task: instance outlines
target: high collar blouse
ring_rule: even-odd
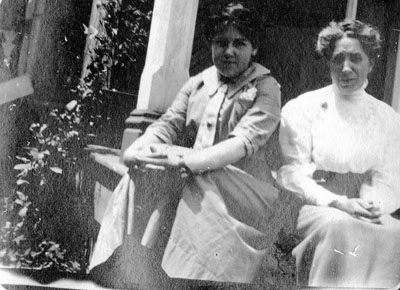
[[[308,203],[318,205],[327,206],[332,202],[340,198],[338,194],[334,193],[319,185],[313,178],[313,174],[318,170],[344,174],[348,173],[365,174],[370,175],[371,180],[370,184],[363,184],[358,195],[364,199],[376,203],[385,212],[391,212],[400,207],[400,117],[391,107],[368,94],[363,88],[350,95],[341,95],[335,84],[318,90],[306,93],[288,102],[283,108],[280,132],[280,143],[285,160],[285,164],[278,172],[278,182],[288,189],[296,193]]]

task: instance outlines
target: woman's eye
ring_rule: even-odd
[[[229,42],[227,40],[223,39],[213,39],[212,42],[212,44],[220,47],[224,47],[228,45]]]
[[[240,47],[245,46],[247,45],[247,41],[245,40],[235,40],[233,44],[235,47]]]
[[[343,63],[345,59],[345,55],[343,54],[336,54],[338,55],[334,55],[332,59],[332,62],[335,64],[339,64]]]
[[[356,54],[351,54],[350,56],[350,60],[355,63],[358,63],[362,61],[362,55],[358,53],[354,53]]]

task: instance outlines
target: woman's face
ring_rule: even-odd
[[[215,36],[212,41],[212,60],[220,74],[228,78],[234,78],[238,76],[248,68],[250,64],[252,56],[256,54],[257,50],[252,45],[250,41],[245,37],[235,28],[229,25],[223,32]]]
[[[372,69],[372,65],[368,57],[362,48],[359,40],[345,36],[344,37],[336,41],[335,47],[330,62],[330,70],[332,79],[342,93],[349,94],[361,88],[366,80],[369,73]]]

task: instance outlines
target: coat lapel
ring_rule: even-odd
[[[253,63],[239,78],[236,82],[232,83],[228,83],[228,90],[226,98],[230,98],[242,87],[249,82],[262,75],[270,74],[270,71],[264,67],[257,63]],[[222,83],[219,79],[218,72],[215,66],[212,66],[202,72],[202,76],[205,87],[209,96],[213,96],[216,92],[219,87]]]

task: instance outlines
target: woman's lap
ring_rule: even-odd
[[[387,217],[383,224],[378,225],[357,219],[340,210],[333,208],[306,205],[300,210],[298,222],[298,229],[305,239],[293,250],[294,257],[296,255],[299,283],[312,286],[353,287],[388,287],[392,286],[400,281],[400,249],[398,245],[400,238],[400,221]]]
[[[261,182],[242,171],[230,166],[199,176],[195,176],[193,182],[188,182],[182,193],[182,198],[179,204],[173,227],[163,260],[163,267],[170,276],[182,278],[237,282],[249,282],[253,279],[264,256],[266,251],[264,227],[271,215],[271,207],[277,196],[277,190],[268,184]]]
[[[125,213],[134,206],[133,236],[139,241],[144,237],[151,237],[143,245],[154,245],[155,238],[161,233],[162,238],[157,248],[165,242],[164,237],[169,239],[163,259],[163,267],[169,276],[190,279],[242,282],[250,282],[257,273],[258,267],[265,255],[266,249],[265,228],[272,213],[272,204],[277,198],[277,190],[269,184],[258,180],[243,171],[232,166],[228,166],[222,169],[191,177],[184,182],[179,176],[172,173],[150,172],[143,174],[138,172],[121,180],[110,201],[102,227],[105,232],[98,236],[101,242],[97,244],[96,261],[104,261],[122,241],[127,222]],[[175,204],[179,200],[171,233],[153,222],[151,218],[154,208],[168,200],[163,216],[159,219],[164,226],[166,217],[172,222],[175,212]],[[128,201],[134,195],[134,205],[127,206]],[[118,235],[113,233],[118,229]]]

